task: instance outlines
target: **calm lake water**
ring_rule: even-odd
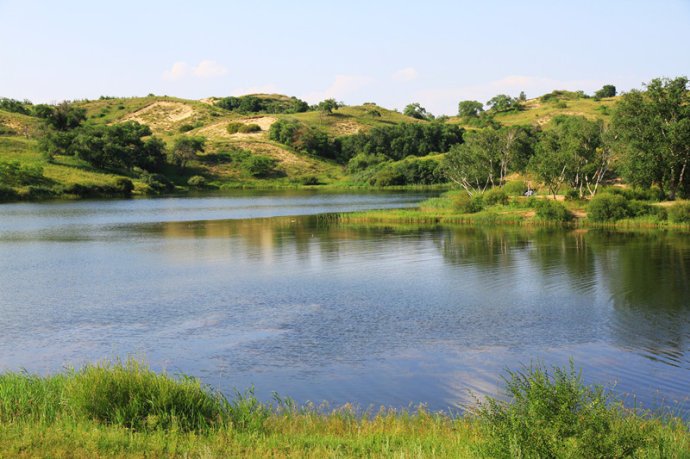
[[[155,368],[195,375],[228,393],[254,385],[259,396],[269,400],[273,391],[305,401],[401,407],[424,402],[433,410],[456,409],[484,394],[499,395],[503,370],[534,362],[563,365],[572,357],[587,381],[611,385],[626,401],[650,407],[666,406],[688,417],[690,402],[690,235],[657,232],[636,235],[601,231],[571,231],[547,229],[437,228],[400,229],[346,226],[314,214],[371,208],[411,206],[424,197],[418,194],[312,194],[292,192],[197,198],[0,205],[0,370],[25,370],[44,373],[108,358],[135,356],[147,360]]]

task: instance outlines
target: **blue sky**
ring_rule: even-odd
[[[474,99],[484,102],[498,93],[517,95],[522,89],[532,98],[555,89],[582,89],[589,93],[610,82],[622,90],[641,87],[641,83],[658,76],[690,75],[690,0],[506,1],[493,0],[404,2],[396,1],[200,1],[64,1],[0,0],[0,96],[44,102],[97,97],[101,95],[134,96],[155,93],[194,99],[259,92],[275,92],[298,96],[312,103],[331,96],[348,104],[375,102],[386,107],[402,108],[409,102],[419,102],[434,114],[455,114],[459,100]]]

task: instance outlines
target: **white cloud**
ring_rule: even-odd
[[[227,68],[216,62],[211,60],[203,60],[194,68],[192,72],[194,76],[201,78],[212,78],[222,76],[227,74],[228,72]]]
[[[372,83],[373,79],[365,76],[349,75],[336,75],[336,76],[332,84],[324,90],[310,93],[304,96],[304,100],[314,103],[329,98],[333,98],[340,99]]]
[[[392,75],[392,78],[397,81],[411,81],[417,79],[418,73],[416,69],[412,67],[408,67],[400,70],[396,72]]]
[[[163,72],[163,79],[173,81],[182,79],[191,76],[204,79],[222,76],[227,74],[229,70],[215,61],[209,60],[202,60],[200,63],[193,67],[189,66],[186,62],[179,61],[174,63],[171,68]]]
[[[166,80],[177,80],[182,78],[188,75],[190,70],[188,65],[184,62],[175,62],[169,70],[166,70],[163,74],[163,78]]]

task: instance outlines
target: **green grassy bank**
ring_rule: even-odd
[[[690,438],[687,425],[678,419],[654,416],[625,409],[602,388],[585,386],[574,368],[531,367],[506,376],[507,403],[489,398],[458,418],[421,409],[410,411],[383,410],[361,413],[348,406],[333,410],[310,406],[299,407],[289,400],[276,398],[273,404],[260,403],[250,391],[228,399],[192,378],[156,373],[140,363],[128,361],[123,363],[95,365],[46,377],[33,376],[25,373],[5,373],[0,376],[0,457],[454,457],[651,457],[690,457]]]
[[[339,214],[339,220],[343,223],[385,225],[506,225],[529,226],[561,226],[577,228],[666,229],[681,231],[690,231],[690,201],[662,202],[628,198],[630,191],[615,189],[605,190],[590,200],[585,199],[555,200],[551,196],[541,195],[528,198],[521,196],[510,196],[499,188],[471,197],[464,191],[456,190],[447,192],[438,197],[425,200],[417,208],[367,211]]]

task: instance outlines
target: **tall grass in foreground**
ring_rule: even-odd
[[[23,373],[0,374],[0,457],[93,457],[108,456],[131,457],[502,457],[690,457],[690,437],[685,424],[678,420],[662,420],[626,410],[601,388],[585,386],[573,367],[549,370],[536,365],[519,372],[509,372],[506,378],[507,402],[489,398],[461,417],[429,412],[421,407],[415,411],[383,409],[377,412],[362,412],[346,407],[330,411],[312,406],[298,406],[291,401],[278,398],[270,405],[258,401],[251,391],[227,399],[193,378],[156,373],[137,361],[93,365],[51,376],[39,377]]]

